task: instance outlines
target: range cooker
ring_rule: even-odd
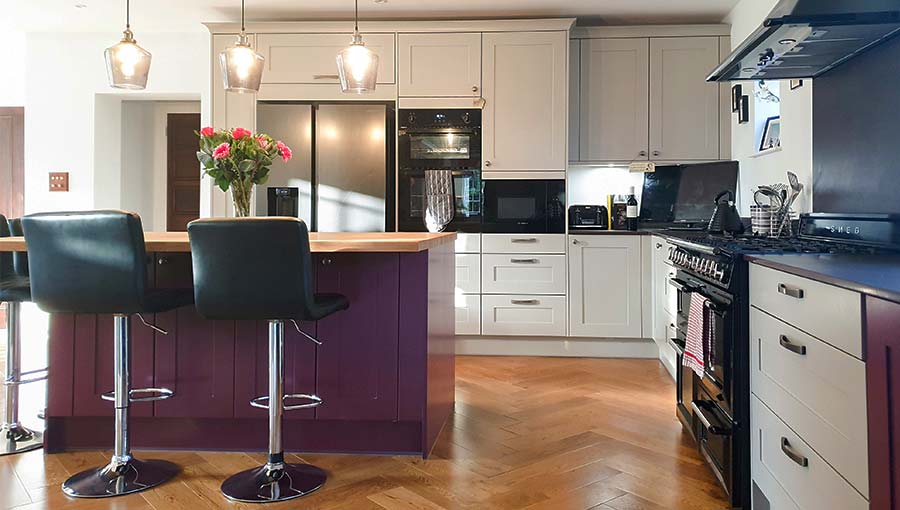
[[[678,270],[669,283],[677,292],[677,312],[676,337],[671,341],[683,354],[691,300],[695,297],[705,298],[704,319],[708,338],[704,346],[704,375],[700,378],[689,369],[679,367],[677,386],[677,414],[683,425],[696,440],[701,453],[730,497],[732,507],[750,509],[750,411],[749,266],[745,255],[796,253],[878,254],[900,252],[900,216],[882,215],[823,214],[801,215],[797,238],[781,239],[746,236],[737,237],[704,233],[666,232],[670,244],[669,263]]]

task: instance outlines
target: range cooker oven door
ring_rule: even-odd
[[[693,408],[691,404],[694,397],[694,392],[695,376],[693,370],[683,364],[685,341],[684,334],[678,330],[676,338],[669,338],[669,344],[676,353],[676,414],[679,420],[692,437],[696,439],[694,427]]]
[[[484,180],[484,198],[483,233],[555,233],[564,234],[566,229],[565,216],[565,180],[510,180]]]
[[[482,183],[479,170],[468,170],[453,170],[453,188],[455,207],[453,220],[446,226],[445,231],[477,233],[481,231],[482,207]],[[398,227],[400,232],[417,232],[426,231],[425,216],[426,201],[425,186],[425,170],[413,169],[401,169],[398,187]]]
[[[715,399],[699,386],[696,390],[697,394],[691,406],[693,410],[694,430],[700,452],[703,456],[730,498],[733,492],[733,459],[734,423],[731,417],[718,406]]]
[[[733,375],[732,342],[737,334],[733,311],[734,303],[730,295],[689,275],[683,271],[679,271],[676,277],[670,280],[670,284],[677,290],[677,329],[686,337],[692,299],[705,298],[706,302],[703,312],[704,316],[704,327],[707,333],[704,343],[704,375],[699,382],[715,399],[719,406],[733,414]]]

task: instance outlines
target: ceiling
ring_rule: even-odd
[[[360,0],[360,15],[362,19],[415,19],[523,17],[580,17],[582,24],[607,24],[716,23],[722,21],[738,0],[409,0],[388,0],[384,3],[377,3],[373,0]],[[124,23],[124,0],[0,0],[0,12],[4,12],[3,28],[19,31],[118,31]],[[206,21],[234,21],[239,19],[240,0],[131,0],[132,24],[135,31],[172,32],[202,30],[200,23]],[[321,19],[350,19],[353,12],[353,0],[246,0],[247,20],[286,21]]]

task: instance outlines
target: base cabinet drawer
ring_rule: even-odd
[[[481,274],[482,278],[481,287],[483,293],[502,294],[557,294],[564,295],[566,291],[566,255],[484,255],[481,257],[482,269]]]
[[[861,317],[862,297],[859,293],[754,264],[750,266],[750,285],[751,303],[758,308],[769,313],[818,338],[862,360],[862,322]]]
[[[456,335],[481,335],[481,295],[471,295],[457,294],[455,297],[455,312],[456,324],[455,331]]]
[[[507,254],[523,253],[534,254],[566,254],[566,236],[562,234],[483,234],[481,238],[482,246],[482,253]]]
[[[566,336],[566,298],[561,296],[515,295],[483,295],[482,300],[482,335],[543,336]]]
[[[461,233],[457,233],[457,238],[455,242],[455,253],[462,253],[479,254],[481,251],[481,234]]]
[[[863,495],[868,497],[867,413],[866,398],[866,370],[865,363],[755,308],[751,308],[751,388],[753,393],[796,432]]]
[[[751,467],[754,481],[769,500],[772,510],[799,508],[805,510],[839,509],[844,510],[865,510],[869,508],[868,501],[815,452],[812,447],[796,434],[754,395],[751,399]],[[775,502],[788,501],[793,503],[781,505]],[[753,505],[759,508],[767,508],[762,505]]]
[[[457,254],[455,257],[456,270],[455,268],[456,280],[456,293],[477,294],[481,292],[481,256],[476,254]]]

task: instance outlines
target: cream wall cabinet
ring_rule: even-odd
[[[483,38],[483,169],[484,173],[501,172],[565,172],[567,165],[568,83],[568,32],[551,31],[547,32],[526,32],[484,33]]]
[[[460,97],[481,95],[482,53],[481,33],[400,33],[398,37],[398,76],[399,96],[404,97]]]
[[[719,37],[714,37],[650,38],[650,154],[653,159],[672,160],[714,160],[719,158],[720,89],[718,83],[707,83],[704,78],[719,62]]]
[[[286,34],[266,33],[257,35],[258,51],[266,60],[262,80],[263,84],[336,84],[340,83],[337,73],[336,55],[350,43],[350,35],[345,33],[292,33]],[[377,84],[395,84],[395,33],[362,33],[365,45],[379,56]]]

